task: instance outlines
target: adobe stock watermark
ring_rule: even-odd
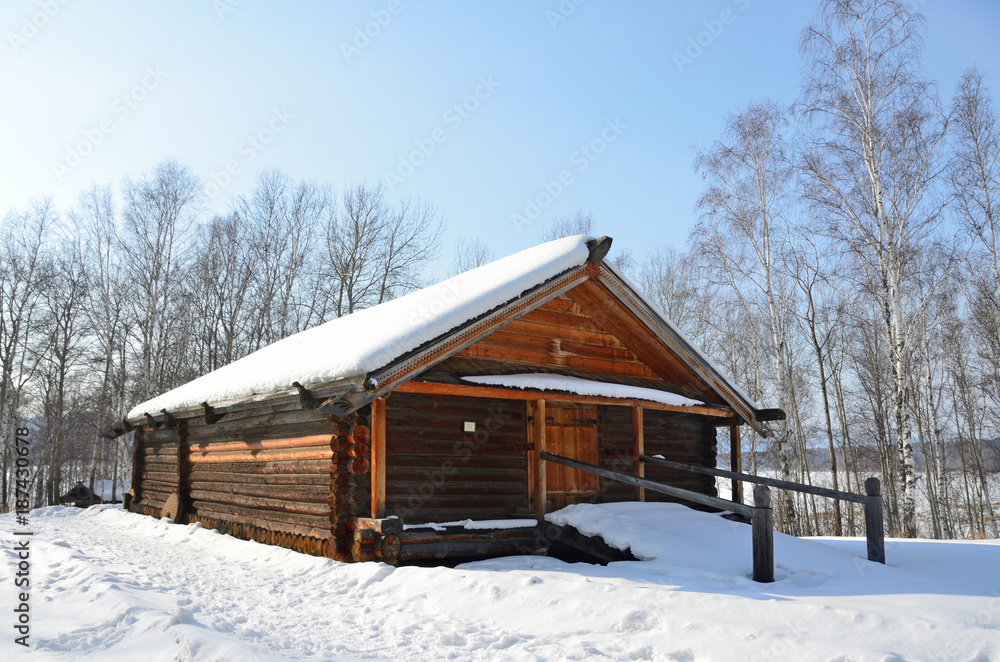
[[[116,98],[110,106],[111,114],[102,118],[94,127],[81,130],[82,139],[67,148],[65,157],[60,161],[52,161],[52,169],[59,183],[77,168],[126,120],[147,100],[151,92],[157,89],[168,76],[159,66],[147,66],[143,77],[140,82]]]
[[[401,0],[390,0],[384,8],[371,12],[372,19],[355,28],[351,42],[341,41],[339,47],[346,61],[350,63],[354,57],[361,55],[363,51],[369,47],[374,39],[381,35],[383,30],[388,27],[399,14],[403,11],[404,7]]]
[[[559,24],[564,23],[575,13],[578,7],[584,4],[588,0],[561,0],[556,8],[546,10],[545,17],[552,31],[556,30]]]
[[[71,0],[40,0],[36,3],[39,9],[28,16],[23,17],[18,32],[12,31],[8,33],[8,40],[15,54],[38,35],[60,12],[63,7],[68,4]]]
[[[493,79],[492,75],[480,77],[474,91],[447,109],[442,115],[442,121],[446,127],[436,127],[424,137],[414,140],[415,148],[405,155],[399,155],[395,171],[386,171],[383,176],[392,189],[406,181],[442,145],[448,140],[449,134],[459,129],[501,85]]]
[[[679,73],[683,73],[685,67],[692,64],[708,50],[724,32],[727,26],[731,25],[736,21],[738,13],[730,9],[724,9],[715,17],[702,21],[703,30],[699,31],[696,35],[688,37],[685,48],[681,51],[675,50],[672,55],[674,63]],[[731,0],[732,4],[741,11],[745,11],[751,4],[751,0]]]
[[[280,109],[275,108],[264,126],[240,142],[236,149],[238,156],[243,158],[234,158],[227,161],[223,168],[212,172],[209,176],[210,181],[203,186],[203,193],[210,198],[215,198],[242,172],[245,165],[253,162],[262,151],[275,140],[277,136],[287,129],[296,116],[288,112],[285,108]]]
[[[572,152],[569,159],[571,167],[560,170],[555,177],[542,183],[540,192],[524,199],[525,205],[521,211],[510,216],[517,233],[521,232],[540,218],[543,211],[549,208],[576,180],[576,175],[583,173],[614,143],[618,140],[628,126],[617,117],[613,119],[606,119],[604,126],[598,135]]]
[[[235,11],[240,6],[243,4],[243,0],[213,0],[213,7],[220,21],[224,21],[227,15]]]

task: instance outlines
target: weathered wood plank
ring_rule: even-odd
[[[198,508],[198,504],[213,503],[247,508],[288,513],[328,516],[330,511],[328,504],[321,504],[301,502],[279,501],[265,497],[251,497],[207,490],[190,490],[191,503]]]
[[[189,461],[194,464],[244,462],[269,462],[303,460],[330,460],[333,456],[333,451],[328,448],[318,448],[304,450],[296,449],[262,450],[205,453],[199,452],[190,452]]]
[[[234,451],[246,451],[270,449],[278,449],[301,448],[320,446],[329,446],[333,438],[333,433],[325,433],[298,437],[239,441],[217,442],[196,442],[192,441],[187,444],[187,448],[191,451],[204,453]]]

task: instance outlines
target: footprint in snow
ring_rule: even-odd
[[[636,610],[627,614],[617,621],[615,626],[615,630],[620,633],[646,631],[656,628],[659,624],[659,620],[654,615],[642,610]]]

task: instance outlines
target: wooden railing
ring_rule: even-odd
[[[774,581],[773,556],[773,515],[770,504],[770,486],[862,503],[865,509],[868,559],[885,564],[881,495],[878,478],[869,478],[865,483],[868,496],[864,496],[740,473],[702,467],[641,455],[640,460],[644,462],[708,475],[728,477],[757,484],[754,490],[754,506],[707,495],[543,451],[540,455],[541,459],[613,480],[713,508],[729,511],[750,519],[752,531],[753,580],[765,583]]]
[[[869,477],[865,482],[866,495],[863,495],[820,487],[719,469],[697,466],[644,455],[640,455],[640,460],[648,464],[673,468],[706,475],[729,478],[746,482],[862,504],[864,510],[868,560],[885,564],[883,507],[879,478]]]

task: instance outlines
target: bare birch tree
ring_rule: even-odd
[[[787,239],[787,213],[789,205],[789,188],[794,172],[781,131],[787,126],[787,114],[773,102],[750,104],[744,111],[727,117],[723,138],[697,154],[695,165],[707,184],[697,203],[702,217],[694,232],[697,249],[713,269],[736,288],[750,288],[758,295],[768,323],[775,370],[774,375],[779,406],[791,415],[793,403],[788,362],[789,342],[789,302],[782,296],[781,267],[783,244]],[[793,454],[791,432],[786,421],[778,421],[773,428],[779,471],[784,480],[792,479]],[[791,493],[785,491],[785,521],[788,531],[795,536],[800,532]]]
[[[804,31],[801,44],[810,68],[802,102],[818,133],[803,156],[804,169],[810,181],[805,194],[827,224],[827,230],[847,248],[867,277],[883,309],[893,374],[893,407],[902,496],[901,534],[916,535],[914,459],[909,387],[910,351],[906,302],[908,270],[912,260],[941,221],[941,201],[934,199],[931,189],[940,169],[936,149],[946,126],[929,85],[919,73],[922,17],[895,0],[822,0],[819,19]]]

